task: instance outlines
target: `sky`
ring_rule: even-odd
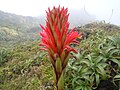
[[[16,14],[26,16],[38,16],[44,14],[45,14],[45,9],[46,11],[48,7],[52,8],[54,6],[59,6],[59,5],[61,6],[68,7],[68,9],[79,10],[82,8],[85,8],[86,11],[91,14],[95,16],[96,16],[97,19],[101,20],[105,20],[109,22],[112,22],[116,24],[120,25],[120,0],[0,0],[0,10],[7,12]]]

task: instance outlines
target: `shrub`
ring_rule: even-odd
[[[7,49],[1,49],[0,52],[0,66],[1,66],[6,62],[8,61],[9,57],[9,51],[8,53]]]

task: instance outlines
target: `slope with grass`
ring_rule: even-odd
[[[39,23],[44,22],[39,19],[34,17],[28,17],[17,15],[4,12],[0,11],[0,45],[2,45],[4,43],[3,47],[7,42],[8,44],[13,42],[13,43],[15,42],[27,40],[34,39],[37,37],[39,30],[40,32]]]
[[[66,74],[65,85],[64,89],[67,90],[104,90],[102,89],[111,90],[119,90],[120,86],[120,31],[119,27],[114,25],[103,23],[92,23],[81,27],[77,28],[77,30],[82,31],[84,36],[83,37],[79,46],[75,46],[79,52],[79,54],[75,54],[77,61],[76,59],[71,57],[70,60],[66,69]],[[53,90],[54,86],[53,82],[52,67],[49,60],[47,53],[43,51],[39,51],[38,40],[33,40],[35,41],[25,41],[21,43],[17,43],[14,47],[10,48],[6,48],[2,47],[0,50],[0,89],[3,90]],[[88,36],[86,36],[86,32],[90,32]],[[106,27],[110,27],[111,25],[111,28],[106,29]],[[72,52],[71,55],[72,57]]]

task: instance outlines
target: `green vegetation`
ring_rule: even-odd
[[[36,90],[48,88],[51,88],[52,84],[53,86],[52,77],[51,66],[48,59],[47,58],[46,54],[44,52],[40,52],[39,49],[38,45],[37,47],[38,42],[34,42],[29,42],[23,45],[16,45],[16,47],[10,50],[8,50],[10,52],[9,57],[10,57],[8,61],[7,50],[6,48],[6,50],[2,49],[1,52],[0,57],[1,55],[1,60],[0,65],[3,65],[0,68],[0,88],[3,90]]]
[[[29,40],[33,40],[37,38],[38,38],[38,32],[40,32],[39,23],[41,23],[41,20],[33,17],[26,17],[13,14],[7,13],[0,11],[0,47],[4,47],[8,45],[5,44],[10,44],[10,45],[15,43],[18,42]]]
[[[80,27],[77,28],[77,30],[82,31],[84,35],[86,35],[86,31],[89,35],[83,37],[79,46],[76,46],[79,52],[77,55],[75,54],[76,58],[70,58],[70,62],[68,64],[66,68],[65,81],[65,90],[103,90],[103,88],[105,88],[108,90],[119,90],[120,86],[120,31],[119,27],[110,24],[100,23],[94,23]],[[7,43],[5,47],[2,47],[4,46],[3,44],[0,48],[0,90],[53,90],[53,83],[54,83],[53,79],[52,70],[52,66],[49,59],[47,55],[48,54],[44,52],[39,50],[38,42],[40,42],[37,40],[32,40],[34,41],[30,41],[18,42],[11,47],[10,45],[9,48]],[[102,83],[107,81],[106,86],[106,87],[101,87]]]
[[[90,35],[87,39],[83,40],[82,41],[79,48],[80,50],[79,54],[77,55],[76,56],[78,60],[76,61],[72,59],[71,58],[71,62],[69,62],[68,68],[66,74],[67,80],[66,78],[66,83],[68,86],[68,87],[67,90],[68,90],[68,88],[72,88],[72,90],[91,90],[96,89],[102,80],[108,80],[113,83],[112,80],[114,80],[116,77],[118,81],[117,83],[120,82],[119,80],[120,80],[119,76],[120,74],[120,39],[120,35],[118,36],[109,36],[108,32],[106,32],[102,30],[98,30],[90,34]],[[119,88],[119,84],[116,84],[118,85],[113,87],[109,86],[109,90],[119,90],[116,88]],[[69,77],[67,76],[71,76]],[[101,88],[100,90],[102,90]]]

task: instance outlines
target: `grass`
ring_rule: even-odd
[[[21,44],[16,46],[16,47],[11,49],[10,52],[10,56],[11,58],[7,61],[3,63],[5,64],[0,67],[0,88],[3,90],[33,90],[37,90],[39,88],[46,88],[46,86],[50,86],[47,88],[51,88],[53,86],[52,69],[51,65],[47,57],[47,54],[43,52],[39,51],[38,42],[31,42],[33,43],[28,43],[21,45]]]

